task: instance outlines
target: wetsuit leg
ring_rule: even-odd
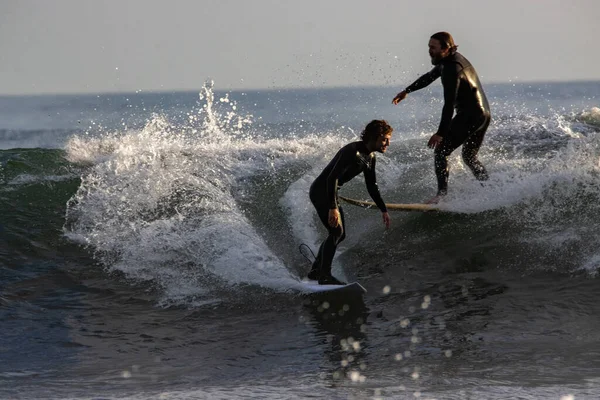
[[[478,160],[477,155],[484,138],[486,132],[489,126],[491,119],[488,115],[482,125],[471,135],[467,139],[463,145],[462,156],[465,163],[471,170],[477,180],[483,181],[488,180],[489,177],[485,168],[482,163]]]
[[[466,113],[461,113],[456,115],[452,121],[451,127],[448,135],[444,137],[442,143],[435,151],[434,161],[435,169],[438,185],[438,195],[446,195],[447,191],[449,174],[449,168],[447,158],[453,151],[464,143],[468,146],[466,152],[467,156],[465,160],[465,151],[463,148],[463,157],[468,166],[473,172],[477,171],[479,177],[487,176],[485,169],[481,163],[477,160],[477,153],[482,142],[490,119],[480,115],[473,116]],[[474,141],[470,141],[472,135]]]
[[[328,231],[328,235],[321,245],[315,261],[312,270],[318,270],[319,279],[331,276],[331,266],[337,247],[345,238],[345,218],[343,208],[338,205],[342,223],[335,228],[330,227],[328,222],[329,210],[329,206],[327,200],[313,191],[313,188],[311,188],[310,198],[318,214],[321,221]]]
[[[328,235],[321,247],[322,249],[319,270],[319,275],[320,279],[330,277],[331,275],[332,262],[338,245],[345,239],[345,234],[344,213],[342,208],[338,207],[341,218],[341,225],[335,228],[330,227],[327,223]],[[329,210],[327,208],[327,215]]]

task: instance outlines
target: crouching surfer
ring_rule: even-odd
[[[365,128],[361,135],[362,140],[350,143],[341,148],[335,156],[311,185],[309,195],[321,221],[328,231],[328,235],[321,245],[308,277],[312,280],[318,280],[319,284],[331,284],[344,285],[345,283],[332,276],[331,272],[332,262],[338,245],[346,238],[346,227],[343,210],[338,201],[338,188],[362,172],[364,176],[368,192],[382,213],[383,223],[389,228],[390,218],[385,204],[381,197],[377,184],[375,168],[376,164],[375,152],[385,153],[389,145],[393,129],[385,120],[372,120]]]

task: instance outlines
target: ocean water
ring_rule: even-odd
[[[300,281],[309,267],[297,250],[302,242],[315,249],[325,234],[307,198],[310,183],[342,145],[355,140],[368,120],[383,117],[395,128],[389,152],[378,156],[378,182],[387,202],[420,202],[436,193],[432,153],[425,144],[439,122],[442,104],[440,84],[413,94],[397,107],[390,104],[398,88],[351,88],[220,92],[209,81],[196,92],[0,97],[0,399],[558,399],[600,399],[600,248],[600,82],[587,82],[486,85],[494,117],[479,156],[491,174],[484,186],[474,180],[456,152],[451,158],[450,192],[442,206],[457,213],[391,213],[393,227],[385,231],[378,211],[345,206],[348,236],[334,260],[334,274],[367,287],[364,299],[315,299],[304,296]],[[340,191],[351,198],[369,198],[359,176]]]

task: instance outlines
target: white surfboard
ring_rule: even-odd
[[[368,292],[363,286],[356,282],[349,283],[345,285],[321,285],[315,280],[306,280],[301,282],[303,288],[305,292],[313,294],[352,295],[363,295]]]
[[[367,291],[363,286],[356,282],[349,283],[345,285],[320,285],[317,280],[311,280],[305,279],[300,282],[299,289],[303,292],[307,294],[335,295],[350,296],[364,295]],[[299,247],[300,254],[311,264],[314,262],[315,256],[309,246],[305,244],[301,244]]]

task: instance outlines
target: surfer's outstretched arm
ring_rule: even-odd
[[[434,67],[431,71],[423,75],[405,89],[396,95],[392,102],[393,104],[397,104],[405,98],[406,98],[407,94],[421,89],[426,87],[429,85],[441,76],[441,68],[439,65]]]

